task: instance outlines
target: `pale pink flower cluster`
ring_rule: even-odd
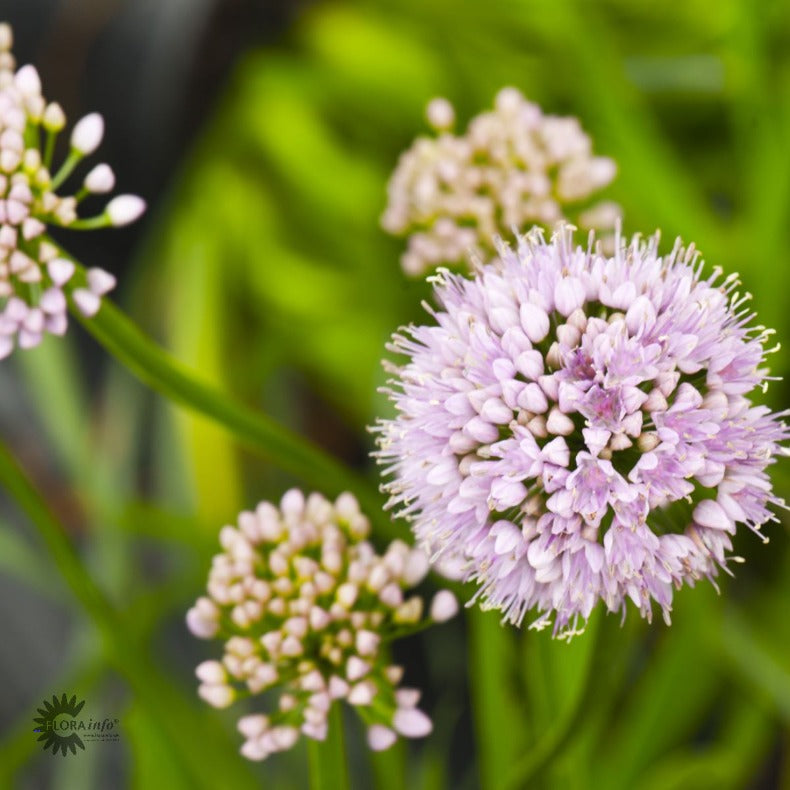
[[[764,342],[772,332],[753,326],[735,276],[706,275],[695,251],[676,244],[670,255],[659,255],[658,239],[619,241],[613,256],[575,245],[568,229],[546,243],[539,231],[519,239],[517,250],[501,246],[498,260],[480,268],[472,280],[443,271],[436,277],[434,323],[406,328],[396,335],[390,350],[406,357],[388,391],[398,414],[379,424],[379,459],[386,467],[391,504],[412,523],[416,538],[438,559],[445,557],[462,566],[465,577],[480,584],[476,597],[517,625],[533,607],[539,611],[538,627],[554,620],[555,633],[571,635],[581,628],[598,600],[611,611],[623,610],[629,598],[649,620],[656,601],[668,622],[674,588],[713,576],[726,564],[738,522],[757,532],[784,503],[772,491],[766,469],[782,451],[789,432],[783,417],[753,402],[752,391],[767,384]]]
[[[57,189],[82,159],[99,147],[103,134],[103,120],[98,114],[88,115],[77,123],[71,135],[70,154],[54,177],[50,172],[54,141],[67,122],[59,104],[45,102],[36,68],[28,64],[16,70],[12,52],[12,30],[7,24],[0,24],[0,358],[7,356],[15,347],[30,348],[38,345],[46,332],[61,336],[67,329],[67,292],[76,306],[87,317],[99,310],[101,296],[114,287],[115,277],[99,268],[74,277],[78,267],[46,236],[47,225],[84,228],[126,224],[136,219],[144,209],[143,200],[131,195],[122,195],[109,202],[103,215],[85,220],[78,219],[78,204],[87,194],[108,192],[114,187],[114,176],[107,164],[100,164],[88,173],[80,190],[75,195],[59,196]]]
[[[593,156],[590,139],[575,118],[546,115],[515,88],[505,88],[497,94],[494,110],[475,116],[461,136],[451,134],[455,113],[447,99],[435,99],[428,105],[427,116],[438,137],[420,137],[401,157],[388,185],[388,204],[381,220],[383,228],[392,234],[408,237],[407,248],[400,261],[406,274],[419,275],[440,265],[465,267],[470,255],[486,261],[495,254],[494,238],[509,235],[515,230],[526,233],[534,224],[549,229],[561,221],[570,220],[582,228],[612,231],[620,215],[620,208],[610,201],[594,202],[594,195],[613,180],[617,168],[610,158]]]
[[[281,688],[277,710],[242,716],[237,726],[246,740],[241,751],[249,759],[262,760],[272,753],[292,747],[301,734],[321,741],[327,736],[327,715],[333,702],[343,700],[356,708],[368,728],[368,743],[374,750],[387,749],[399,735],[419,738],[431,732],[431,720],[417,707],[420,691],[398,687],[404,670],[388,660],[387,642],[423,622],[423,599],[406,591],[421,581],[429,569],[426,553],[395,540],[380,557],[366,539],[370,526],[352,494],[343,494],[333,503],[315,492],[306,498],[296,488],[283,495],[279,508],[267,502],[240,514],[237,527],[225,526],[219,534],[223,552],[214,557],[208,583],[208,596],[200,598],[186,616],[189,628],[197,637],[226,639],[222,661],[210,660],[198,665],[199,693],[209,704],[225,708],[239,696],[238,687],[253,695],[277,687]],[[443,590],[434,596],[428,622],[449,620],[458,609],[453,594]]]

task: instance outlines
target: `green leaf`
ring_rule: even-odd
[[[485,790],[502,788],[513,766],[525,748],[527,713],[520,684],[516,642],[519,632],[511,626],[501,624],[499,614],[495,611],[484,612],[477,607],[468,610],[469,638],[469,680],[473,706],[480,781]]]

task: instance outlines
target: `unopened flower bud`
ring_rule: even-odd
[[[389,728],[379,724],[374,724],[369,727],[367,733],[367,739],[369,747],[374,751],[383,751],[389,749],[397,739],[396,733]]]
[[[427,736],[432,730],[432,722],[425,713],[416,708],[411,708],[405,709],[399,708],[395,713],[393,720],[393,726],[396,731],[406,737],[414,738]]]
[[[201,684],[198,689],[198,694],[207,702],[215,708],[226,708],[234,701],[236,694],[231,686],[220,684]]]
[[[450,619],[456,615],[459,609],[457,600],[454,594],[447,590],[440,590],[434,597],[431,603],[430,612],[431,618],[437,622],[444,622]]]
[[[105,213],[109,219],[111,224],[116,227],[127,225],[137,220],[144,212],[146,208],[146,204],[143,199],[135,195],[128,194],[115,197],[108,203],[105,209]]]
[[[65,126],[66,122],[66,118],[62,108],[58,103],[53,102],[47,105],[42,117],[42,124],[47,131],[56,133],[61,131]]]
[[[115,176],[109,165],[103,163],[95,166],[86,176],[84,182],[84,186],[86,190],[92,193],[99,194],[110,192],[115,186]]]
[[[72,131],[71,138],[71,147],[76,151],[83,155],[90,155],[98,148],[102,140],[104,133],[104,122],[102,116],[96,112],[85,116],[77,122]]]

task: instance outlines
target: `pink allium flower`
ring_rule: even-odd
[[[517,252],[500,245],[498,261],[480,268],[472,280],[441,271],[435,279],[435,324],[402,329],[389,349],[408,358],[388,390],[398,416],[379,422],[379,461],[386,465],[391,503],[411,522],[415,534],[437,561],[447,560],[480,586],[475,597],[517,625],[533,607],[539,611],[538,628],[554,620],[555,635],[577,633],[600,598],[610,611],[623,610],[629,597],[649,621],[655,600],[668,623],[674,587],[715,576],[726,563],[737,522],[756,532],[773,517],[770,507],[784,505],[773,493],[766,471],[789,433],[783,417],[751,402],[750,393],[768,380],[763,365],[768,330],[748,327],[753,316],[735,291],[737,278],[703,274],[696,250],[677,245],[667,257],[658,255],[658,239],[618,241],[614,256],[575,246],[567,228],[546,243],[537,231],[519,240]]]

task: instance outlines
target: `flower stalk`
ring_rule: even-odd
[[[307,484],[331,493],[353,490],[383,536],[393,536],[395,530],[390,518],[383,513],[381,507],[383,500],[369,481],[302,437],[282,426],[264,414],[236,402],[226,395],[199,381],[149,338],[115,306],[105,300],[101,309],[93,318],[88,319],[75,309],[74,315],[106,350],[143,382],[165,396],[211,418],[231,432],[241,444],[258,452],[284,470],[297,476]]]

